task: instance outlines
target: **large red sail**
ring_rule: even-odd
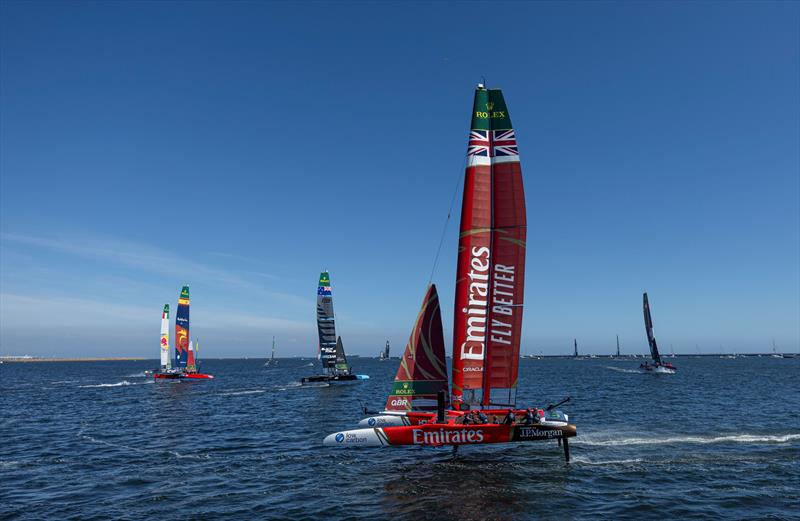
[[[489,89],[479,86],[475,93],[468,148],[460,231],[455,298],[454,325],[452,404],[457,407],[462,403],[486,406],[506,406],[515,405],[523,305],[526,217],[523,183],[515,134],[502,93],[499,89]]]
[[[425,411],[436,410],[438,392],[443,390],[447,393],[448,385],[446,368],[444,339],[439,300],[435,285],[431,284],[428,288],[400,363],[385,409],[397,411]]]

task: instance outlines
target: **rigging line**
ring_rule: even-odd
[[[461,170],[456,177],[456,183],[453,192],[449,209],[442,230],[439,243],[428,283],[430,285],[436,270],[440,256],[441,251],[448,226],[452,213],[454,204],[459,191],[460,184],[466,168],[467,162],[467,158],[465,154]]]

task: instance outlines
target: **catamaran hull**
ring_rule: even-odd
[[[164,379],[175,380],[190,379],[194,380],[199,379],[212,379],[215,377],[212,375],[200,373],[154,373],[153,376],[156,379]]]
[[[577,432],[576,426],[571,424],[555,425],[517,425],[513,426],[493,424],[472,425],[436,424],[431,423],[422,425],[383,427],[350,430],[331,434],[324,439],[324,445],[334,447],[381,447],[411,445],[436,447],[466,445],[474,445],[554,440],[563,439],[576,436]]]
[[[317,375],[301,378],[301,384],[306,385],[325,384],[348,383],[369,379],[368,375],[347,374],[349,375]]]
[[[373,416],[360,420],[357,426],[366,428],[396,426],[404,426],[424,424],[432,421],[437,416],[433,413],[415,412],[396,412],[384,411],[383,414]]]
[[[385,411],[382,414],[362,419],[357,425],[364,428],[384,427],[397,426],[421,425],[429,423],[434,423],[436,418],[436,413],[420,412],[399,412]],[[541,420],[537,425],[552,426],[560,426],[568,424],[568,416],[560,411],[555,411],[556,416]],[[482,412],[491,418],[493,416],[499,420],[505,417],[509,410],[484,410]],[[524,416],[526,410],[515,410],[515,414],[519,418]],[[454,419],[451,415],[450,420]]]
[[[653,374],[676,374],[677,369],[675,367],[655,366],[642,366],[641,368],[643,372]]]

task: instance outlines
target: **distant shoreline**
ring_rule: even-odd
[[[3,363],[19,363],[42,362],[89,362],[112,361],[141,361],[148,360],[147,358],[127,357],[100,357],[78,358],[36,358],[38,357],[24,358],[0,358]]]

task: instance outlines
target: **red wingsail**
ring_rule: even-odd
[[[439,300],[435,285],[431,284],[428,288],[400,363],[385,409],[397,411],[425,411],[436,410],[438,391],[443,390],[447,393],[448,386],[446,368],[444,339]]]
[[[462,403],[489,406],[508,406],[515,405],[523,305],[526,217],[523,183],[515,134],[502,93],[499,89],[486,89],[479,85],[475,94],[467,157],[459,243],[454,316],[453,372],[452,401],[455,407]]]

